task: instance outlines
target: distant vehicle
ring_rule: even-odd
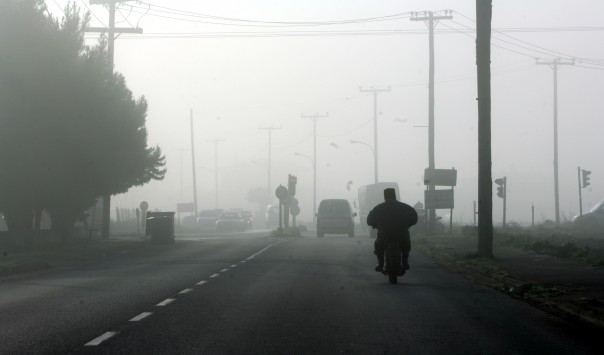
[[[398,184],[395,182],[384,182],[380,183],[361,186],[358,189],[359,213],[360,223],[364,230],[369,232],[370,237],[375,238],[377,234],[376,230],[367,225],[367,217],[370,211],[376,206],[384,201],[384,189],[389,188],[394,188],[398,201],[400,198]]]
[[[270,228],[279,224],[279,208],[278,204],[272,204],[267,206],[265,214],[265,224],[267,228]]]
[[[326,234],[348,234],[349,237],[354,237],[354,217],[357,215],[352,210],[350,203],[344,199],[325,199],[320,202],[317,215],[317,237],[322,238]]]
[[[213,209],[211,210],[204,210],[199,212],[196,223],[199,229],[208,230],[216,230],[216,222],[220,215],[221,211],[217,209]]]
[[[222,213],[219,217],[216,222],[216,231],[222,232],[227,231],[234,231],[243,232],[245,229],[245,225],[243,219],[239,213],[235,211],[228,211]]]
[[[243,210],[241,211],[239,211],[240,217],[241,216],[244,227],[247,230],[251,230],[253,226],[253,213],[252,215],[251,211]]]
[[[601,201],[595,205],[589,212],[585,213],[581,216],[575,216],[572,221],[575,224],[583,226],[596,228],[600,227],[604,227],[604,201]]]

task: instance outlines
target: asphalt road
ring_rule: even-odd
[[[0,278],[0,353],[76,353],[85,352],[115,354],[258,353],[438,353],[515,354],[598,353],[598,333],[586,331],[492,290],[474,286],[459,276],[449,273],[422,256],[412,252],[411,269],[396,285],[390,285],[384,276],[373,271],[372,240],[363,237],[329,236],[320,240],[311,236],[285,239],[271,238],[265,232],[230,235],[179,238],[174,246],[158,246],[127,253],[93,266],[64,268],[26,276]]]

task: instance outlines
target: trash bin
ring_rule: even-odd
[[[170,244],[174,243],[174,218],[175,212],[146,212],[146,222],[145,235],[149,235],[151,242],[161,244]]]

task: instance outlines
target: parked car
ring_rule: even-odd
[[[239,211],[239,213],[242,219],[242,223],[244,224],[244,229],[249,230],[251,230],[253,226],[253,213],[252,215],[251,211],[243,210],[241,211]]]
[[[326,234],[348,234],[349,237],[354,237],[354,222],[353,218],[358,214],[352,212],[350,203],[344,199],[327,199],[320,202],[317,214],[317,237],[322,238]]]
[[[242,218],[239,212],[233,211],[228,211],[221,214],[216,222],[216,230],[221,232],[226,231],[237,231],[241,232],[245,230],[245,226]]]
[[[221,211],[217,209],[213,209],[211,210],[204,210],[199,212],[196,223],[198,228],[204,230],[216,230],[216,223],[220,215]]]
[[[580,216],[575,216],[573,219],[573,224],[589,227],[597,228],[604,227],[604,201],[601,201],[595,205],[590,211]]]

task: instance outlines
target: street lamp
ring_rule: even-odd
[[[374,178],[376,185],[378,182],[378,162],[375,150],[372,146],[367,143],[359,141],[354,140],[350,140],[350,143],[353,144],[359,144],[367,146],[372,152],[372,153],[374,157]]]
[[[316,219],[316,175],[317,177],[316,170],[316,162],[310,157],[296,152],[294,155],[300,156],[305,158],[309,160],[311,163],[313,167],[313,217],[313,221],[317,220]]]

